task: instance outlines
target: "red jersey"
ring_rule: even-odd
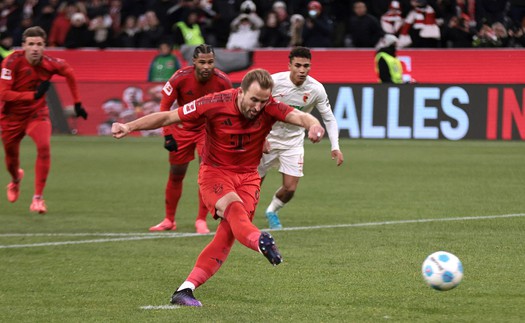
[[[244,117],[237,105],[237,100],[239,89],[231,89],[208,95],[189,103],[177,110],[182,121],[190,121],[205,120],[206,136],[204,151],[202,157],[202,164],[217,167],[240,173],[256,171],[262,156],[262,150],[265,139],[276,121],[284,121],[286,115],[294,110],[290,106],[270,98],[270,100],[256,118],[251,120]]]
[[[195,66],[188,66],[177,70],[164,86],[162,92],[161,106],[160,111],[169,111],[176,100],[179,106],[182,106],[192,101],[211,93],[218,92],[232,88],[232,84],[227,75],[215,67],[212,75],[209,80],[203,83],[199,82],[195,76]],[[184,124],[184,129],[194,131],[204,130],[203,121],[194,124]],[[177,125],[177,127],[181,127],[181,125]]]
[[[28,115],[38,110],[46,107],[46,103],[45,96],[37,100],[34,100],[34,95],[38,85],[44,81],[50,80],[53,75],[56,74],[66,77],[67,82],[73,96],[74,102],[80,102],[80,99],[75,79],[74,80],[73,70],[67,62],[61,59],[53,58],[44,54],[41,61],[37,66],[32,66],[25,57],[25,51],[16,51],[2,61],[2,68],[0,78],[0,100],[5,102],[2,113],[6,115]]]

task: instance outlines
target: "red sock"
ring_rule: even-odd
[[[258,246],[258,240],[260,236],[260,230],[254,225],[253,225],[241,201],[236,201],[229,204],[226,209],[224,213],[224,217],[229,223],[232,230],[233,234],[238,241],[247,247],[256,251],[259,251]]]
[[[35,188],[34,195],[42,196],[46,183],[49,172],[50,166],[50,159],[49,146],[47,149],[43,148],[39,148],[36,160],[35,169]]]
[[[222,220],[218,227],[213,239],[204,249],[200,254],[193,269],[186,280],[192,282],[197,287],[203,284],[217,272],[226,260],[230,252],[232,246],[235,240],[229,224],[227,221]]]
[[[166,219],[168,219],[173,222],[174,221],[178,203],[180,198],[182,194],[183,181],[184,177],[183,175],[175,175],[170,172],[169,178],[166,186],[165,193],[165,215]]]
[[[204,203],[202,199],[202,196],[199,189],[198,195],[199,201],[199,205],[198,214],[196,220],[202,220],[206,221],[207,213],[208,215],[208,210]]]
[[[28,129],[28,135],[32,138],[36,145],[37,151],[37,156],[35,166],[35,188],[34,195],[42,196],[46,183],[50,167],[50,144],[51,126],[50,122],[39,122],[33,124],[33,126]]]
[[[17,143],[13,143],[5,144],[4,148],[5,152],[5,161],[6,167],[8,171],[11,176],[11,181],[14,181],[18,179],[18,170],[20,166],[19,157],[19,142]]]

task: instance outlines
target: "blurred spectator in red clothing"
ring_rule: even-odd
[[[333,22],[323,11],[322,5],[317,1],[310,1],[307,6],[308,10],[308,15],[305,19],[302,36],[303,40],[303,46],[310,48],[321,47],[329,48],[333,46],[332,40],[333,26]]]
[[[402,13],[401,8],[399,1],[393,0],[390,4],[389,9],[381,16],[380,20],[381,26],[384,32],[388,34],[397,34],[403,23]]]
[[[356,1],[353,7],[355,16],[350,17],[348,28],[348,34],[350,38],[352,47],[365,48],[374,48],[383,35],[383,31],[377,18],[369,14],[368,15],[366,4],[362,1]]]
[[[417,48],[435,48],[439,47],[441,36],[441,32],[436,20],[435,10],[427,3],[427,0],[412,0],[411,4],[413,8],[408,14],[402,27],[401,27],[398,46],[403,47],[411,46]]]
[[[81,13],[86,14],[86,10],[82,3],[75,3],[67,1],[61,3],[57,10],[57,14],[52,24],[49,36],[48,37],[48,47],[59,47],[64,46],[67,34],[71,25],[71,17],[76,13]]]

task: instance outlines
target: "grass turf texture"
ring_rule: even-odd
[[[127,238],[131,232],[140,237],[158,237],[146,230],[163,219],[164,188],[168,172],[167,154],[160,138],[128,138],[118,141],[108,138],[54,136],[52,140],[52,168],[45,194],[49,211],[47,215],[30,214],[28,210],[33,189],[35,148],[30,140],[25,139],[21,150],[22,166],[26,172],[19,201],[12,204],[0,198],[0,311],[4,322],[90,322],[225,321],[249,322],[256,321],[443,322],[521,322],[525,317],[524,243],[525,217],[519,217],[319,228],[303,227],[427,219],[447,219],[524,213],[525,142],[342,140],[341,146],[346,158],[344,165],[338,168],[330,158],[328,141],[315,145],[306,143],[305,172],[294,200],[279,213],[285,228],[304,228],[300,230],[272,232],[286,261],[274,269],[263,256],[237,244],[219,273],[194,293],[205,307],[147,310],[140,307],[167,305],[173,290],[185,279],[201,249],[210,241],[211,236],[173,236],[169,233],[161,234],[160,238],[130,241],[107,241],[103,239]],[[465,266],[465,277],[458,288],[446,292],[435,291],[425,285],[421,276],[421,264],[427,255],[438,250],[446,250],[457,255]],[[189,169],[177,217],[178,233],[193,233],[196,213],[196,165],[193,161]],[[261,228],[267,227],[264,210],[280,183],[280,175],[273,170],[262,185],[261,202],[254,222]],[[99,239],[107,242],[15,248],[5,246]],[[70,235],[73,233],[119,233],[123,236]],[[0,186],[5,187],[9,179],[4,167],[0,172]],[[216,229],[216,222],[209,220],[210,229]],[[16,235],[45,233],[62,235]]]

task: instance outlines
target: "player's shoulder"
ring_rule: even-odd
[[[217,68],[214,68],[213,71],[214,75],[223,79],[225,79],[229,80],[229,78],[227,74],[221,70]]]
[[[230,79],[226,73],[221,70],[217,69],[219,68],[214,68],[214,74],[220,82],[229,86],[230,87],[232,87],[232,83]]]
[[[67,62],[63,59],[47,55],[43,55],[41,63],[41,66],[49,70],[60,70],[68,66]]]
[[[196,100],[197,102],[198,100],[198,105],[216,105],[220,106],[221,104],[234,101],[238,90],[233,88],[230,88],[225,90],[208,94]]]
[[[288,71],[282,71],[284,72],[279,72],[271,74],[272,80],[273,78],[274,82],[278,82],[284,80],[289,79],[290,72]]]
[[[24,51],[15,51],[4,59],[5,62],[2,62],[5,67],[11,69],[23,59],[25,55]]]
[[[194,67],[192,66],[187,66],[177,70],[172,76],[170,79],[170,81],[180,81],[188,78],[193,77],[194,73]]]
[[[318,81],[314,78],[310,76],[307,76],[306,80],[304,85],[310,89],[311,91],[319,93],[326,93],[326,91],[324,85],[320,82]]]
[[[48,55],[43,55],[42,57],[42,61],[45,62],[47,62],[56,65],[62,65],[66,63],[66,62],[64,59],[50,56]]]

